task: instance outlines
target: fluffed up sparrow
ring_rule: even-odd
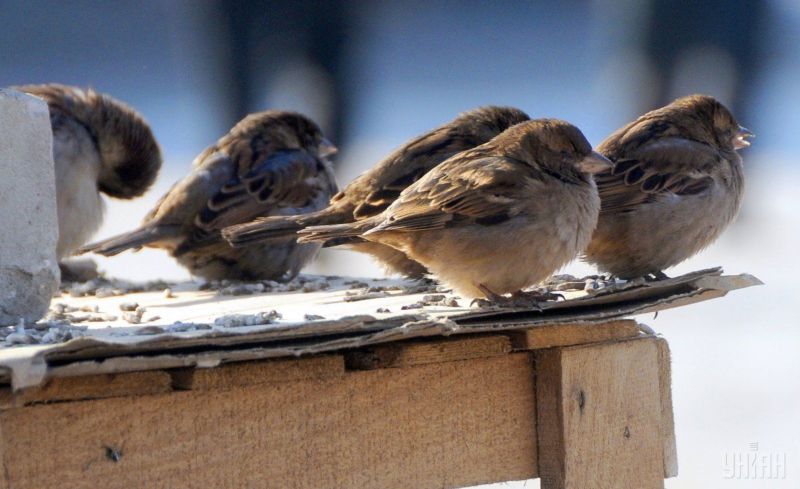
[[[462,296],[470,298],[486,297],[495,302],[502,302],[502,294],[511,293],[520,298],[522,288],[537,284],[574,258],[588,244],[597,221],[600,200],[591,174],[609,167],[611,162],[591,150],[591,146],[579,129],[567,122],[550,119],[540,119],[517,124],[485,144],[458,154],[443,162],[401,193],[391,205],[378,215],[354,223],[312,227],[300,231],[302,241],[328,240],[354,236],[398,249],[425,266],[436,276]]]
[[[602,203],[598,225],[584,257],[603,271],[624,279],[640,277],[665,278],[664,270],[687,259],[712,243],[732,221],[739,211],[744,187],[743,164],[737,151],[750,145],[747,138],[753,135],[738,123],[729,110],[711,96],[695,95],[679,99],[664,107],[647,113],[615,132],[598,146],[596,150],[614,162],[613,168],[595,175]]]
[[[173,186],[146,217],[139,229],[81,248],[82,252],[93,252],[108,256],[117,254],[127,249],[145,246],[165,249],[193,274],[208,279],[278,279],[294,277],[318,252],[320,245],[316,243],[299,245],[294,238],[277,243],[256,243],[235,249],[220,237],[220,230],[228,226],[249,221],[259,216],[284,215],[312,212],[326,207],[337,186],[329,156],[337,150],[323,135],[318,126],[305,116],[293,112],[267,111],[249,115],[236,125],[214,145],[203,151],[194,161],[192,171]]]

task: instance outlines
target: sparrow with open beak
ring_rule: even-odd
[[[589,242],[597,221],[600,201],[592,174],[609,168],[611,164],[606,158],[592,151],[591,146],[578,128],[566,122],[552,119],[539,119],[515,125],[485,144],[451,157],[404,190],[396,200],[380,214],[354,223],[302,229],[300,241],[329,240],[354,236],[398,249],[425,266],[437,277],[464,297],[474,298],[485,297],[496,303],[508,303],[502,294],[513,293],[512,299],[541,299],[521,292],[523,288],[537,284],[577,256]]]
[[[317,243],[299,245],[294,238],[273,244],[258,243],[235,249],[220,237],[220,229],[262,216],[295,214],[315,211],[325,207],[337,188],[329,156],[337,150],[323,135],[318,126],[305,116],[293,112],[267,111],[249,115],[235,126],[213,146],[209,147],[196,158],[191,173],[178,182],[163,196],[138,229],[82,248],[80,252],[93,252],[108,256],[115,255],[127,249],[145,246],[165,249],[193,274],[208,279],[278,279],[295,277],[306,263],[316,255],[320,247]]]
[[[754,135],[739,124],[727,108],[711,96],[695,95],[679,99],[664,107],[647,113],[614,133],[598,146],[597,150],[614,162],[613,168],[595,175],[602,203],[598,225],[584,258],[603,271],[624,279],[639,277],[665,278],[664,270],[685,260],[711,244],[733,220],[739,211],[744,187],[743,164],[737,151],[750,145],[748,139]]]

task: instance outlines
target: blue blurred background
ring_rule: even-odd
[[[485,104],[517,105],[532,116],[560,117],[577,124],[594,144],[631,119],[678,96],[699,92],[719,97],[758,138],[744,153],[748,188],[743,210],[736,224],[710,249],[675,269],[672,274],[722,264],[730,273],[751,272],[768,285],[733,293],[725,299],[640,319],[668,337],[673,350],[675,403],[681,476],[667,481],[667,488],[800,488],[800,425],[796,407],[800,402],[800,313],[794,303],[799,286],[796,254],[800,243],[797,151],[793,148],[800,132],[800,3],[795,0],[678,2],[666,0],[612,0],[541,2],[420,1],[275,1],[148,0],[142,1],[0,1],[0,85],[55,82],[92,87],[130,103],[148,119],[163,148],[166,162],[155,188],[134,202],[109,202],[106,222],[98,238],[133,228],[170,184],[188,171],[193,157],[249,112],[271,108],[296,109],[314,117],[340,148],[336,169],[343,185],[406,140],[452,118],[458,112]],[[147,250],[99,262],[110,275],[135,279],[186,279],[190,276],[162,252]],[[725,455],[749,450],[750,444],[786,456],[785,480],[725,479]],[[309,271],[353,275],[376,275],[382,273],[369,259],[347,251],[326,250]],[[591,270],[577,262],[566,269],[577,275]],[[503,486],[538,487],[538,481]]]

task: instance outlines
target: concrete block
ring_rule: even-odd
[[[56,256],[58,233],[54,168],[52,153],[52,133],[47,104],[41,99],[7,89],[0,89],[0,325],[16,324],[21,318],[29,322],[38,321],[46,312],[52,296],[57,290],[60,277]]]

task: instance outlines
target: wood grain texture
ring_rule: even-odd
[[[528,350],[602,342],[610,340],[637,337],[640,332],[635,320],[616,320],[603,323],[581,323],[557,325],[546,325],[511,333],[512,343],[515,350]]]
[[[378,368],[396,368],[485,357],[509,354],[512,350],[511,341],[508,336],[500,335],[490,336],[468,336],[433,340],[396,343],[364,348],[346,353],[345,358],[347,368],[355,370],[366,370]]]
[[[536,352],[539,454],[542,489],[655,489],[664,487],[663,434],[659,379],[658,348],[655,338],[648,338],[542,350]]]
[[[311,379],[324,379],[344,376],[344,362],[341,355],[320,355],[302,358],[244,362],[227,364],[222,368],[196,368],[178,369],[171,371],[174,388],[182,390],[200,390],[227,389],[244,386]]]
[[[678,476],[678,462],[671,388],[672,384],[671,375],[671,357],[668,342],[663,338],[657,338],[656,343],[658,350],[659,382],[661,401],[662,426],[663,432],[662,436],[664,447],[664,475],[666,478]]]
[[[29,388],[13,394],[13,405],[19,405],[35,403],[131,396],[147,395],[170,392],[172,388],[170,375],[163,371],[145,371],[120,374],[106,374],[76,377],[64,377],[50,379],[40,386]]]
[[[224,389],[177,391],[165,394],[36,405],[0,411],[0,432],[4,472],[0,474],[0,483],[19,489],[168,487],[172,488],[361,488],[450,488],[537,476],[535,404],[532,363],[528,352],[410,367],[347,372],[344,376],[252,385]]]

